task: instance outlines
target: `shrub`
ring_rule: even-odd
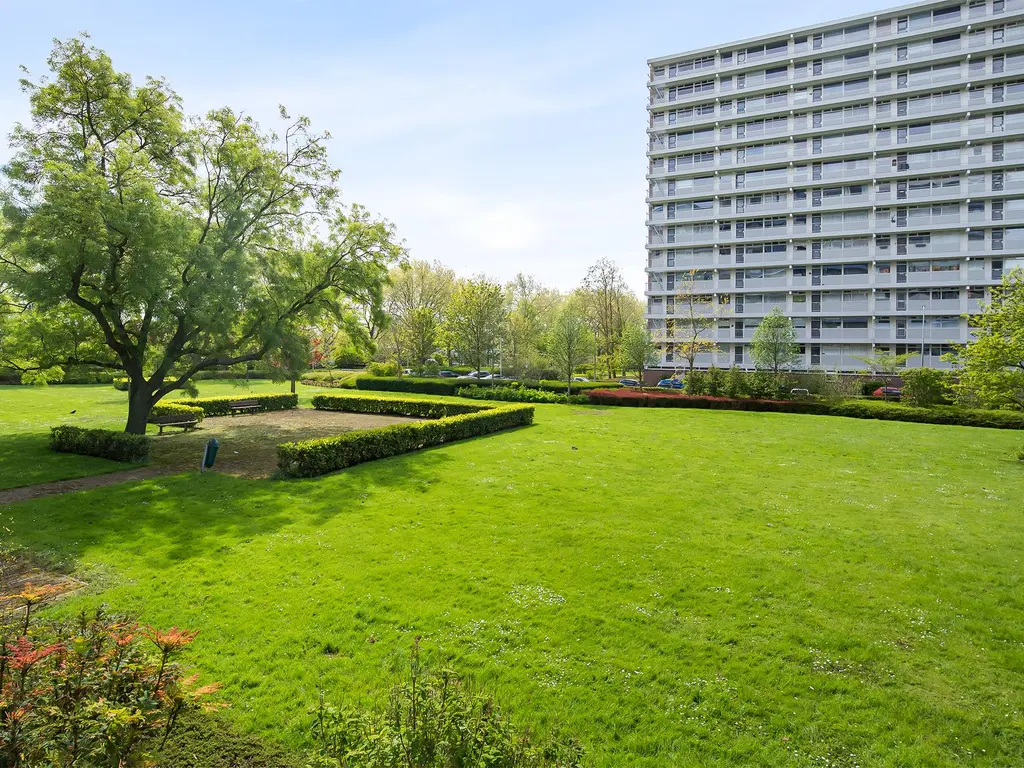
[[[855,378],[838,374],[826,374],[824,380],[824,385],[821,393],[823,397],[832,402],[840,402],[855,396],[860,390],[858,382]]]
[[[875,391],[885,385],[883,381],[879,379],[872,379],[861,380],[860,387],[861,394],[865,396],[872,396]]]
[[[566,396],[567,395],[536,389],[531,389],[520,386],[500,386],[496,387],[464,387],[457,391],[458,396],[473,399],[498,401],[555,404],[585,404],[589,402],[587,396],[583,394]]]
[[[729,370],[725,378],[725,385],[724,392],[727,397],[732,398],[741,398],[748,394],[747,383],[743,371],[736,366],[734,364]]]
[[[947,396],[952,377],[950,372],[929,368],[910,368],[902,373],[903,384],[901,397],[902,401],[912,406],[929,407],[940,404],[948,404],[949,400]]]
[[[603,389],[618,389],[622,387],[618,383],[598,382],[573,382],[571,385],[571,393],[574,394],[584,393],[590,390]],[[554,380],[542,380],[535,382],[524,382],[523,385],[529,388],[534,388],[546,391],[564,393],[566,392],[567,382]]]
[[[399,372],[398,364],[391,362],[370,362],[367,366],[367,370],[370,375],[381,377],[388,377],[397,376]]]
[[[449,766],[502,766],[522,768],[581,768],[585,752],[575,740],[556,737],[536,742],[529,732],[515,728],[509,718],[493,700],[464,684],[451,669],[428,671],[421,666],[416,639],[409,676],[389,691],[383,706],[370,710],[328,706],[322,701],[314,719],[313,740],[316,746],[309,768],[407,768],[445,768]]]
[[[138,462],[148,460],[151,452],[150,438],[143,435],[136,435],[112,430],[96,429],[87,429],[70,425],[61,425],[51,428],[50,448],[57,452],[64,452],[99,457],[121,462]]]
[[[703,395],[708,394],[707,387],[707,374],[699,370],[692,370],[686,377],[685,383],[686,393],[693,395]]]
[[[127,392],[129,389],[129,379],[124,377],[113,378],[112,383],[113,387],[117,390]]]
[[[480,412],[490,407],[464,403],[406,398],[388,398],[328,395],[315,395],[312,400],[313,407],[318,410],[324,410],[385,415],[396,415],[416,418],[439,419],[455,415]]]
[[[177,401],[162,401],[153,406],[150,413],[150,418],[169,415],[184,416],[194,418],[201,424],[205,414],[201,407],[183,404]]]
[[[706,394],[717,397],[723,394],[725,389],[725,372],[718,368],[712,365],[707,372],[707,381]]]
[[[423,448],[491,433],[512,427],[532,424],[534,409],[531,405],[514,404],[479,410],[475,412],[445,416],[437,420],[394,425],[368,430],[355,431],[332,437],[278,445],[278,466],[286,476],[313,477],[364,462],[413,451]],[[447,409],[457,404],[407,400],[402,415],[413,415],[410,411],[417,407]],[[348,402],[341,404],[340,410],[351,410],[353,404]],[[389,399],[387,404],[373,407],[397,408]],[[362,398],[334,398],[338,400],[359,400]],[[475,408],[467,404],[460,404],[465,408]],[[317,396],[316,401],[330,396]],[[359,412],[381,412],[365,410]]]
[[[205,398],[193,398],[186,400],[176,400],[164,401],[168,404],[181,405],[200,408],[207,417],[225,416],[232,414],[228,404],[242,400],[255,400],[261,405],[260,411],[276,411],[296,408],[298,404],[298,394],[253,394],[241,392],[236,396],[228,396]]]
[[[80,367],[72,367],[67,370],[61,383],[81,385],[86,384],[111,384],[114,378],[112,373],[105,371],[98,371]]]
[[[199,708],[202,697],[216,690],[217,686],[194,687],[193,678],[185,679],[173,657],[195,637],[195,633],[173,629],[163,632],[99,612],[79,615],[78,621],[29,625],[28,621],[4,627],[0,640],[0,681],[4,694],[0,702],[0,766],[123,766],[144,764],[143,743],[147,738],[159,742],[173,732],[181,713]],[[47,589],[30,587],[18,596],[28,608]]]
[[[827,375],[825,371],[821,369],[813,369],[807,372],[790,374],[793,387],[807,389],[809,394],[814,395],[822,395],[826,387],[826,381]]]
[[[1024,412],[940,407],[930,409],[913,407],[897,403],[878,401],[852,400],[835,403],[804,401],[792,401],[696,397],[682,394],[628,391],[599,391],[588,393],[591,402],[602,405],[653,407],[672,407],[796,413],[841,416],[853,418],[887,420],[945,425],[954,425],[1010,429],[1024,429]]]
[[[360,390],[400,392],[441,395],[454,395],[459,387],[466,386],[466,381],[458,382],[454,379],[428,379],[412,377],[388,377],[362,376],[356,379],[355,387]]]

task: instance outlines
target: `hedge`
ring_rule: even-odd
[[[456,391],[467,384],[465,380],[456,383],[456,379],[404,377],[379,377],[367,375],[361,376],[355,380],[355,388],[361,390],[398,392],[443,395],[455,395]]]
[[[1012,429],[1024,429],[1024,412],[953,408],[921,408],[883,401],[845,401],[835,404],[818,401],[786,401],[730,398],[663,393],[638,392],[633,390],[603,391],[588,392],[591,403],[600,405],[713,409],[826,415],[920,423]]]
[[[430,419],[438,419],[450,416],[479,412],[493,407],[473,404],[405,398],[379,398],[358,396],[316,395],[312,400],[314,409],[385,415],[391,415]]]
[[[585,393],[592,390],[612,390],[621,389],[623,386],[617,383],[597,382],[574,382],[570,385],[572,394],[578,394]],[[567,385],[567,382],[554,380],[542,380],[538,382],[524,382],[523,386],[540,390],[565,394]]]
[[[121,462],[138,462],[148,460],[151,452],[151,442],[149,437],[111,430],[97,429],[87,429],[70,425],[61,425],[51,428],[50,448],[55,451],[99,457]]]
[[[278,466],[285,475],[295,477],[313,477],[364,462],[415,451],[427,447],[487,434],[514,427],[533,423],[534,410],[533,406],[517,404],[494,407],[417,400],[353,398],[322,395],[314,398],[314,405],[321,409],[346,410],[355,412],[412,415],[417,411],[429,418],[429,414],[452,414],[431,420],[350,432],[333,437],[281,444],[278,448]]]
[[[589,402],[587,396],[582,394],[565,396],[564,392],[558,393],[537,389],[531,389],[520,386],[499,386],[497,387],[468,387],[462,388],[457,391],[458,396],[471,399],[512,402],[542,403],[549,404],[585,404]]]
[[[253,400],[259,403],[262,411],[275,411],[298,408],[298,394],[251,394],[240,392],[237,396],[227,397],[198,398],[185,400],[174,400],[164,401],[168,404],[179,405],[201,408],[206,417],[224,416],[232,414],[228,404],[244,400]]]
[[[171,415],[177,415],[195,418],[201,423],[205,415],[204,410],[200,407],[186,404],[176,401],[163,401],[154,405],[150,412],[150,418]]]

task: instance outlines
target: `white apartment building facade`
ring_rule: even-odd
[[[908,365],[946,366],[939,357],[970,337],[964,313],[975,312],[1007,270],[1024,264],[1024,0],[969,0],[913,4],[865,16],[649,60],[647,320],[661,343],[662,369],[684,365],[672,340],[682,338],[679,285],[696,286],[716,320],[706,332],[717,344],[716,352],[698,355],[697,366],[752,366],[749,343],[761,318],[777,306],[793,320],[801,345],[802,367],[857,371],[874,351],[917,352]]]

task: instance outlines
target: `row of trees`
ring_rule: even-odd
[[[376,343],[377,356],[417,370],[434,362],[443,365],[465,364],[476,368],[494,367],[517,376],[532,377],[546,370],[577,370],[586,365],[597,376],[614,377],[625,368],[622,356],[623,332],[629,327],[643,324],[643,305],[627,286],[618,266],[604,259],[591,267],[579,288],[567,294],[543,285],[532,276],[521,274],[504,285],[481,276],[461,280],[444,264],[415,261],[392,269],[384,294],[384,321],[364,328]]]

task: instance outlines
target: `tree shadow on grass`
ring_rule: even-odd
[[[118,567],[118,561],[144,562],[146,568],[157,569],[215,553],[275,532],[294,523],[317,525],[371,501],[375,494],[405,487],[417,491],[426,485],[444,481],[446,465],[454,460],[438,447],[358,465],[324,477],[307,480],[248,480],[214,472],[181,474],[37,499],[0,508],[0,545],[9,550],[24,549],[67,571],[82,558]]]
[[[10,433],[0,436],[0,490],[59,480],[77,478],[133,468],[140,465],[132,463],[122,463],[94,457],[52,452],[49,447],[49,435],[44,433]]]

